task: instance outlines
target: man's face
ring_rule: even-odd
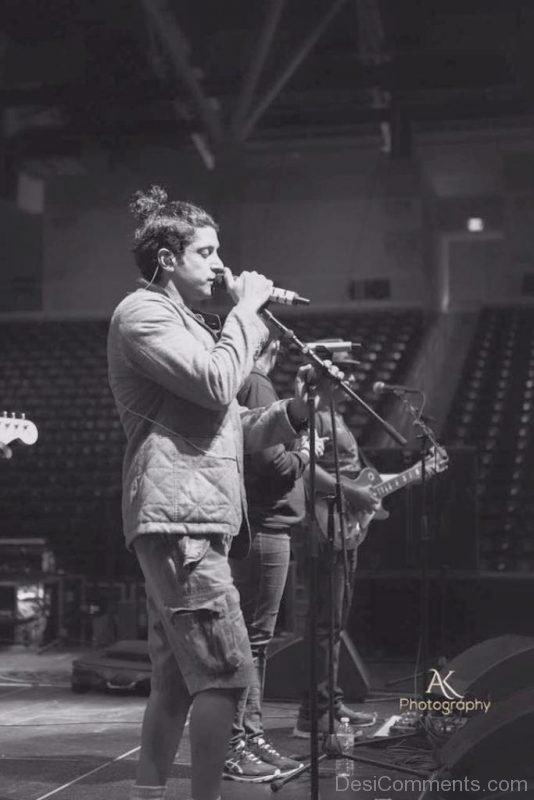
[[[181,261],[177,264],[172,278],[180,294],[187,305],[210,298],[212,293],[212,285],[217,273],[224,266],[218,254],[219,244],[217,232],[211,227],[196,228],[194,239],[186,248]]]
[[[349,385],[350,388],[354,390],[357,383],[356,373],[356,367],[352,364],[344,364],[341,362],[336,365],[344,372],[344,382]],[[341,413],[345,412],[348,402],[350,398],[343,389],[337,388],[334,395],[336,406]]]

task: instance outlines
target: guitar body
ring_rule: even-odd
[[[354,509],[345,495],[343,499],[343,517],[346,542],[358,546],[363,542],[367,534],[370,523],[374,520],[386,520],[389,516],[389,512],[384,509],[381,502],[383,498],[396,491],[420,480],[421,472],[421,466],[418,462],[410,468],[398,474],[390,476],[383,476],[371,467],[365,467],[354,481],[345,480],[345,484],[350,483],[355,487],[368,489],[380,503],[371,514]],[[443,449],[433,448],[425,459],[425,468],[428,478],[447,469],[448,463],[448,456]],[[318,495],[316,503],[316,519],[320,529],[326,536],[328,529],[328,501],[326,497]],[[335,528],[335,547],[341,547],[338,515],[334,514]]]
[[[343,522],[345,539],[345,543],[348,548],[352,548],[361,544],[366,535],[367,531],[362,529],[359,521],[360,515],[353,512],[348,503],[344,500],[343,505]],[[327,497],[319,495],[316,497],[315,512],[315,518],[320,532],[324,539],[328,539],[329,501]],[[339,516],[336,510],[334,512],[334,546],[336,550],[342,550],[342,543]]]
[[[370,488],[381,483],[382,479],[381,475],[374,469],[370,467],[365,467],[354,481],[355,485],[362,488]],[[372,514],[361,514],[360,526],[366,528],[372,519],[384,520],[390,517],[390,513],[381,506]],[[365,524],[363,520],[369,516],[369,521]]]
[[[345,498],[343,504],[343,516],[345,537],[347,546],[359,546],[366,537],[370,523],[375,519],[383,520],[389,518],[389,513],[380,505],[374,513],[369,514],[354,510],[349,501]],[[357,478],[352,481],[355,485],[361,488],[370,488],[381,483],[382,479],[379,473],[374,468],[366,467],[360,473]],[[323,534],[327,537],[328,527],[328,503],[326,498],[319,496],[316,503],[316,518]],[[334,540],[336,549],[341,549],[341,533],[337,513],[334,514],[335,534]]]

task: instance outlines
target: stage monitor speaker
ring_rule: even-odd
[[[487,699],[496,702],[526,688],[534,687],[534,638],[515,635],[505,635],[483,641],[467,649],[446,664],[439,674],[444,681],[452,670],[449,682],[453,689],[461,695],[483,700]],[[443,696],[437,685],[432,688],[432,695]]]
[[[274,640],[269,649],[264,692],[265,699],[278,700],[298,700],[308,685],[309,663],[309,655],[304,638],[298,637],[285,642],[278,642]],[[341,637],[340,658],[338,682],[343,691],[346,700],[352,702],[363,702],[369,693],[370,683],[366,669],[352,641],[346,632],[342,632]]]
[[[533,744],[534,740],[534,689],[530,688],[515,694],[500,702],[494,704],[487,713],[471,718],[464,727],[455,733],[441,749],[438,755],[439,764],[454,778],[466,780],[464,790],[466,796],[473,797],[487,796],[489,779],[503,782],[498,786],[494,786],[493,798],[530,796],[518,782],[534,778]],[[475,780],[479,782],[481,791],[476,791]]]

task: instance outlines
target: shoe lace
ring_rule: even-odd
[[[243,761],[255,763],[261,763],[261,759],[247,748],[245,746],[240,753],[240,761]]]
[[[260,749],[266,751],[271,755],[277,757],[281,757],[280,753],[266,740],[262,738],[257,739],[257,744]]]

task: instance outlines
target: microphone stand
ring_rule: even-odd
[[[339,532],[343,556],[345,591],[346,604],[350,606],[351,592],[348,560],[346,543],[345,522],[345,518],[343,512],[343,499],[339,461],[334,399],[331,395],[330,400],[330,415],[332,434],[332,447],[334,459],[335,491],[334,497],[329,509],[328,523],[330,528],[328,537],[330,545],[330,562],[333,567],[335,559],[335,539],[334,508],[337,509],[339,528]],[[330,594],[331,604],[331,611],[333,608],[333,583],[331,579],[331,590]],[[331,613],[331,621],[333,621],[333,617]]]
[[[333,692],[330,691],[329,726],[330,734],[327,739],[327,751],[319,755],[318,749],[317,666],[316,660],[317,640],[319,535],[315,512],[316,478],[316,464],[315,445],[316,437],[315,414],[315,387],[311,384],[308,388],[308,417],[310,450],[309,473],[309,488],[306,511],[308,527],[309,593],[309,636],[310,654],[309,677],[310,717],[310,762],[284,778],[271,782],[271,790],[276,793],[288,782],[309,770],[311,774],[311,789],[310,800],[319,800],[319,761],[340,754],[339,744],[334,732]],[[367,411],[387,432],[399,444],[404,445],[408,442],[397,430],[375,412],[337,373],[335,369],[318,356],[287,327],[268,310],[264,308],[261,313],[281,334],[283,338],[294,344],[300,351],[317,368],[319,377],[326,377]],[[333,508],[335,502],[339,512],[340,527],[344,550],[345,579],[348,583],[348,568],[343,526],[342,499],[336,446],[335,450],[336,468],[336,495],[330,505],[328,528],[332,560],[334,548],[334,527]],[[332,634],[331,630],[329,653],[329,688],[333,688]],[[333,578],[330,573],[330,614],[332,623],[333,605]],[[333,418],[333,404],[331,404],[331,413]]]
[[[319,375],[328,377],[332,383],[336,384],[340,388],[353,400],[366,410],[383,429],[401,446],[406,446],[407,440],[392,425],[385,420],[354,391],[349,384],[338,376],[334,368],[330,366],[297,337],[295,333],[274,316],[268,309],[264,308],[261,313],[275,328],[281,332],[283,338],[292,342],[307,359],[319,369]],[[311,442],[310,443],[310,460],[312,455]],[[324,347],[328,349],[327,342]]]
[[[421,407],[417,409],[407,399],[403,391],[395,390],[396,395],[405,407],[413,420],[413,425],[420,432],[416,435],[420,442],[421,488],[421,507],[420,530],[421,554],[420,625],[421,630],[419,647],[420,655],[420,668],[416,673],[416,679],[421,674],[423,678],[423,694],[425,694],[429,679],[429,655],[430,625],[429,607],[430,599],[430,546],[431,538],[428,515],[428,481],[426,461],[426,455],[429,444],[433,445],[437,453],[444,454],[443,448],[439,444],[422,411],[426,396],[421,392],[423,399]]]

